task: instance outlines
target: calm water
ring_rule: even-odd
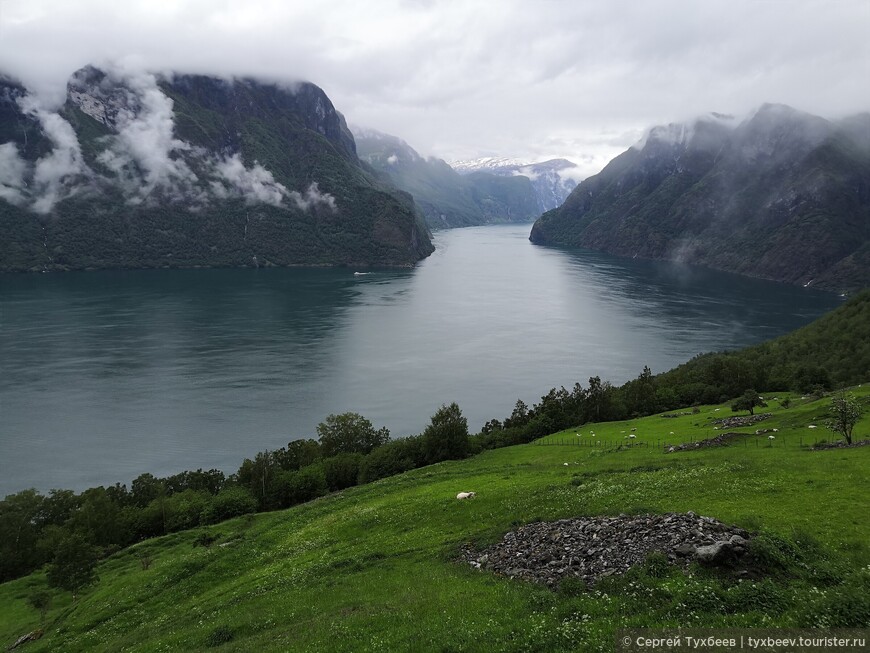
[[[416,269],[355,275],[352,270],[217,270],[104,272],[0,277],[0,495],[27,487],[83,489],[92,485],[126,482],[145,471],[160,475],[201,467],[234,471],[243,458],[301,437],[315,437],[314,426],[329,414],[355,410],[396,435],[420,432],[441,404],[457,400],[475,431],[489,418],[509,415],[517,397],[531,404],[552,387],[586,380],[594,374],[618,384],[636,376],[645,364],[660,373],[700,352],[740,347],[788,332],[836,306],[842,300],[820,292],[649,262],[626,261],[600,254],[543,248],[528,243],[528,225],[459,229],[436,234],[437,252]]]

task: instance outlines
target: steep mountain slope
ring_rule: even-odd
[[[569,177],[563,176],[563,172],[577,166],[567,159],[553,159],[536,163],[529,163],[501,157],[486,157],[478,159],[452,162],[452,166],[459,174],[466,175],[484,172],[503,177],[526,176],[531,180],[537,199],[540,213],[559,207],[576,186],[576,182]]]
[[[324,92],[309,82],[286,86],[245,79],[228,80],[196,75],[161,77],[84,68],[70,78],[65,104],[57,112],[45,107],[13,80],[0,80],[0,270],[42,270],[83,268],[296,265],[410,266],[433,250],[427,229],[409,197],[377,177],[358,160],[352,135]]]
[[[441,159],[422,157],[404,141],[396,137],[373,130],[353,127],[360,158],[388,176],[398,187],[412,195],[424,214],[429,225],[434,228],[458,227],[503,222],[523,222],[532,220],[541,214],[532,181],[526,176],[499,176],[486,173],[479,173],[462,177]]]
[[[534,225],[530,238],[534,243],[587,247],[625,256],[677,260],[748,275],[839,290],[870,286],[870,122],[866,114],[836,124],[781,105],[766,105],[737,127],[727,117],[713,115],[690,124],[653,128],[643,141],[613,160],[601,173],[583,181],[560,207],[543,215]]]

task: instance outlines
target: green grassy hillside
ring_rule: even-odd
[[[69,594],[54,592],[42,640],[25,644],[21,651],[242,651],[548,651],[613,650],[613,629],[623,626],[782,626],[824,627],[870,625],[870,530],[863,493],[870,478],[870,447],[810,451],[806,445],[832,435],[820,427],[829,401],[792,397],[789,409],[781,408],[784,394],[769,399],[771,416],[762,426],[779,429],[774,440],[754,435],[755,425],[731,446],[668,454],[660,446],[713,437],[713,418],[732,416],[728,406],[704,406],[671,419],[655,416],[631,421],[584,425],[527,445],[488,451],[464,461],[442,463],[341,492],[289,510],[240,518],[210,528],[219,539],[209,549],[192,545],[203,529],[174,534],[123,550],[98,566],[99,582],[73,602]],[[773,577],[739,583],[696,570],[692,576],[637,571],[627,578],[611,578],[589,591],[567,585],[558,592],[478,571],[456,561],[460,546],[491,544],[520,523],[584,515],[691,511],[764,533],[759,539]],[[7,645],[39,626],[40,616],[26,601],[33,592],[48,588],[42,572],[0,585],[0,643]],[[870,410],[854,429],[858,439],[870,435]],[[870,385],[852,389],[867,407]],[[474,500],[456,501],[457,491],[477,491]],[[148,570],[139,561],[144,552],[154,559]]]

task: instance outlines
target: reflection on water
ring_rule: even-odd
[[[734,348],[773,337],[808,322],[840,302],[833,295],[673,265],[616,259],[602,254],[537,247],[527,242],[527,225],[458,229],[437,234],[438,251],[416,269],[355,275],[352,270],[271,269],[103,272],[0,277],[0,494],[31,486],[77,488],[129,480],[144,471],[162,475],[200,466],[234,470],[243,457],[314,434],[314,426],[331,412],[358,411],[396,435],[420,432],[440,404],[457,400],[474,429],[491,417],[505,417],[518,397],[532,404],[550,388],[600,375],[618,384],[637,375],[644,365],[661,372],[701,352]]]

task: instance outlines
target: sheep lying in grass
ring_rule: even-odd
[[[461,492],[457,494],[456,499],[461,500],[473,498],[476,496],[476,493],[472,491],[473,492]]]

